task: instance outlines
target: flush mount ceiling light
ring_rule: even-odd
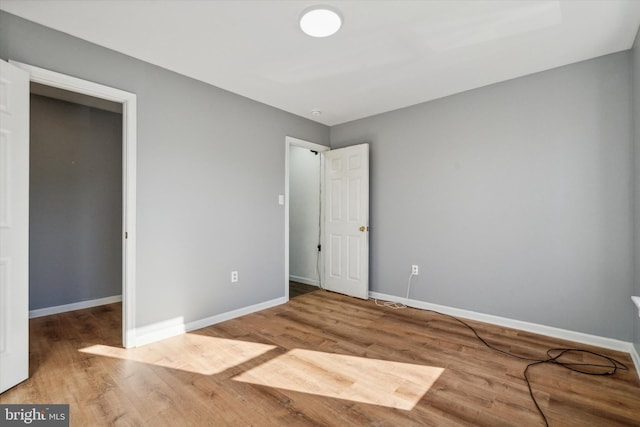
[[[310,36],[319,38],[331,36],[339,30],[342,24],[342,19],[338,11],[327,6],[314,6],[304,11],[300,19],[300,27],[304,33]]]

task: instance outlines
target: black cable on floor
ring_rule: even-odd
[[[582,349],[562,348],[550,349],[546,353],[549,358],[533,362],[527,365],[523,373],[530,395],[538,411],[542,417],[547,427],[549,426],[548,420],[539,405],[533,393],[530,381],[527,375],[529,368],[539,364],[550,363],[558,365],[575,372],[590,375],[596,375],[600,376],[607,375],[612,375],[616,373],[618,369],[624,370],[628,370],[627,366],[615,359],[605,355],[587,350]],[[571,352],[576,353],[586,353],[605,360],[610,364],[580,363],[563,362],[558,359]],[[583,370],[577,367],[588,368],[606,369],[606,371],[598,372],[592,372]],[[550,352],[558,352],[557,356],[552,356]]]
[[[539,359],[522,356],[501,349],[491,344],[481,337],[475,329],[463,320],[451,315],[428,309],[423,309],[424,311],[429,312],[455,320],[472,331],[476,338],[489,348],[504,355],[526,361],[530,362],[525,368],[523,372],[523,376],[532,400],[547,427],[549,423],[546,416],[538,403],[533,391],[528,375],[529,369],[537,365],[546,364],[555,364],[569,370],[583,374],[601,376],[614,374],[619,370],[628,370],[627,366],[621,362],[611,357],[598,353],[583,349],[565,348],[555,348],[547,350],[547,359]],[[577,353],[588,354],[603,360],[602,364],[598,363],[579,363],[559,360],[564,356]]]
[[[523,376],[527,385],[529,393],[534,404],[543,419],[544,423],[548,427],[549,425],[547,418],[538,403],[534,395],[530,380],[527,374],[530,368],[537,365],[546,363],[555,364],[572,371],[584,374],[601,376],[606,375],[613,375],[619,370],[628,370],[627,366],[621,362],[611,357],[591,351],[582,349],[566,348],[556,348],[547,350],[547,359],[538,359],[521,356],[501,349],[489,343],[483,338],[478,333],[472,326],[457,317],[436,311],[427,309],[426,311],[450,318],[460,323],[472,331],[475,336],[487,347],[504,355],[522,360],[531,362],[525,368],[523,372]],[[602,359],[605,364],[587,363],[563,362],[560,358],[571,353],[578,353],[589,354],[598,358]],[[594,372],[586,369],[604,369],[605,370]],[[555,351],[559,354],[552,355]]]

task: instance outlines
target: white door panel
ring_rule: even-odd
[[[326,252],[325,275],[325,289],[365,299],[368,299],[368,275],[369,175],[369,144],[358,145],[325,152],[325,212],[324,231]]]
[[[29,179],[29,74],[3,61],[0,61],[0,393],[28,378],[28,225]]]

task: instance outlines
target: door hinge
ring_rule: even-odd
[[[125,239],[128,239],[128,232],[125,232]]]
[[[321,252],[321,245],[319,244],[318,243],[317,248],[318,252]]]

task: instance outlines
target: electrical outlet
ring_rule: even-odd
[[[238,271],[232,271],[231,274],[231,282],[234,283],[238,282],[239,278],[238,273]]]
[[[419,269],[418,265],[412,265],[411,270],[412,275],[418,275],[419,273]]]

